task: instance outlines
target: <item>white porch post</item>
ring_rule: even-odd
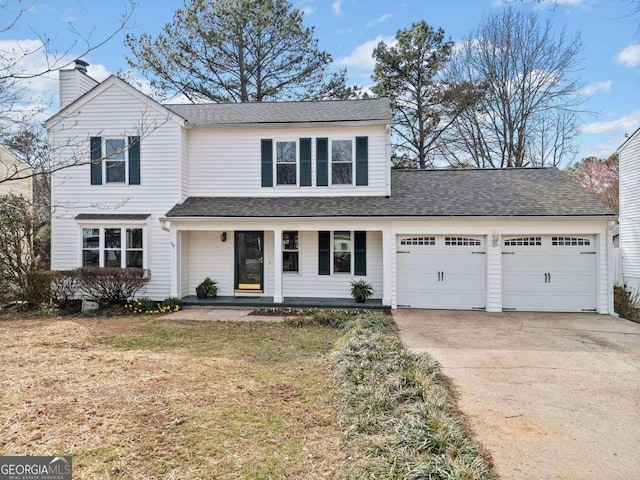
[[[181,233],[174,228],[172,228],[170,232],[171,251],[170,262],[170,296],[181,298],[180,278],[181,270],[180,258],[181,250]]]
[[[274,267],[274,303],[283,303],[282,280],[282,229],[278,228],[273,229],[274,235],[274,253],[273,257]]]
[[[383,305],[392,305],[392,290],[393,286],[392,277],[392,261],[395,245],[394,236],[389,225],[382,230],[383,270],[383,282],[382,301]]]

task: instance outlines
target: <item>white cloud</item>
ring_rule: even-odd
[[[332,8],[333,12],[337,15],[340,15],[342,12],[342,4],[341,0],[335,0],[332,4]]]
[[[310,15],[314,13],[315,11],[315,7],[308,5],[309,6],[302,7],[301,10],[304,14],[305,15]]]
[[[583,134],[599,134],[612,132],[627,133],[631,133],[637,129],[640,124],[640,110],[635,110],[629,114],[614,120],[599,122],[595,122],[583,125],[581,129]]]
[[[367,23],[366,28],[370,28],[376,25],[386,22],[386,21],[391,19],[395,15],[391,14],[383,14],[377,18]]]
[[[616,57],[616,60],[623,65],[627,67],[636,67],[640,65],[640,44],[633,44],[620,51]]]
[[[600,92],[605,93],[609,93],[613,84],[614,83],[610,80],[607,81],[595,82],[587,85],[583,88],[581,93],[586,96],[591,96],[595,94]]]
[[[355,47],[349,55],[338,60],[337,64],[361,70],[367,70],[372,71],[375,65],[375,62],[372,56],[374,50],[381,41],[385,42],[387,44],[393,44],[395,41],[393,37],[384,37],[380,35],[373,39],[365,42]]]

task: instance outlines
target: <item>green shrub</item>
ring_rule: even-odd
[[[177,312],[182,308],[183,302],[174,297],[169,297],[161,302],[151,300],[147,298],[141,298],[130,301],[126,306],[132,313],[139,314],[159,314]]]
[[[184,305],[183,301],[176,297],[171,297],[171,296],[163,300],[160,304],[160,306],[167,307],[175,311],[182,309],[183,305]]]
[[[212,280],[210,277],[206,277],[198,286],[197,289],[202,289],[205,293],[207,297],[217,297],[217,282]]]
[[[100,307],[103,308],[115,305],[124,305],[149,281],[151,276],[149,270],[137,268],[107,268],[85,267],[77,270],[79,286],[82,292],[92,300],[97,302]]]
[[[614,311],[623,318],[634,321],[640,322],[640,292],[631,290],[624,286],[615,286],[614,287]]]

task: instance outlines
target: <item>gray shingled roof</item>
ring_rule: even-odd
[[[611,210],[556,168],[528,168],[524,169],[475,169],[408,171],[392,171],[392,194],[390,198],[374,197],[188,197],[183,204],[176,205],[167,213],[168,217],[399,217],[434,216],[438,217],[477,216],[615,216]]]
[[[392,117],[389,100],[383,97],[382,99],[369,99],[338,101],[276,102],[248,103],[216,104],[168,104],[164,106],[194,125],[237,124],[272,123],[329,122],[356,121],[373,121],[390,122]]]

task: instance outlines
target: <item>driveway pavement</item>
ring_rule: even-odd
[[[640,325],[622,319],[592,314],[501,313],[418,310],[398,310],[393,313],[405,347],[416,352],[428,352],[442,364],[444,374],[452,380],[459,395],[459,407],[468,417],[478,439],[493,456],[496,471],[502,479],[565,479],[588,480],[640,479]]]

